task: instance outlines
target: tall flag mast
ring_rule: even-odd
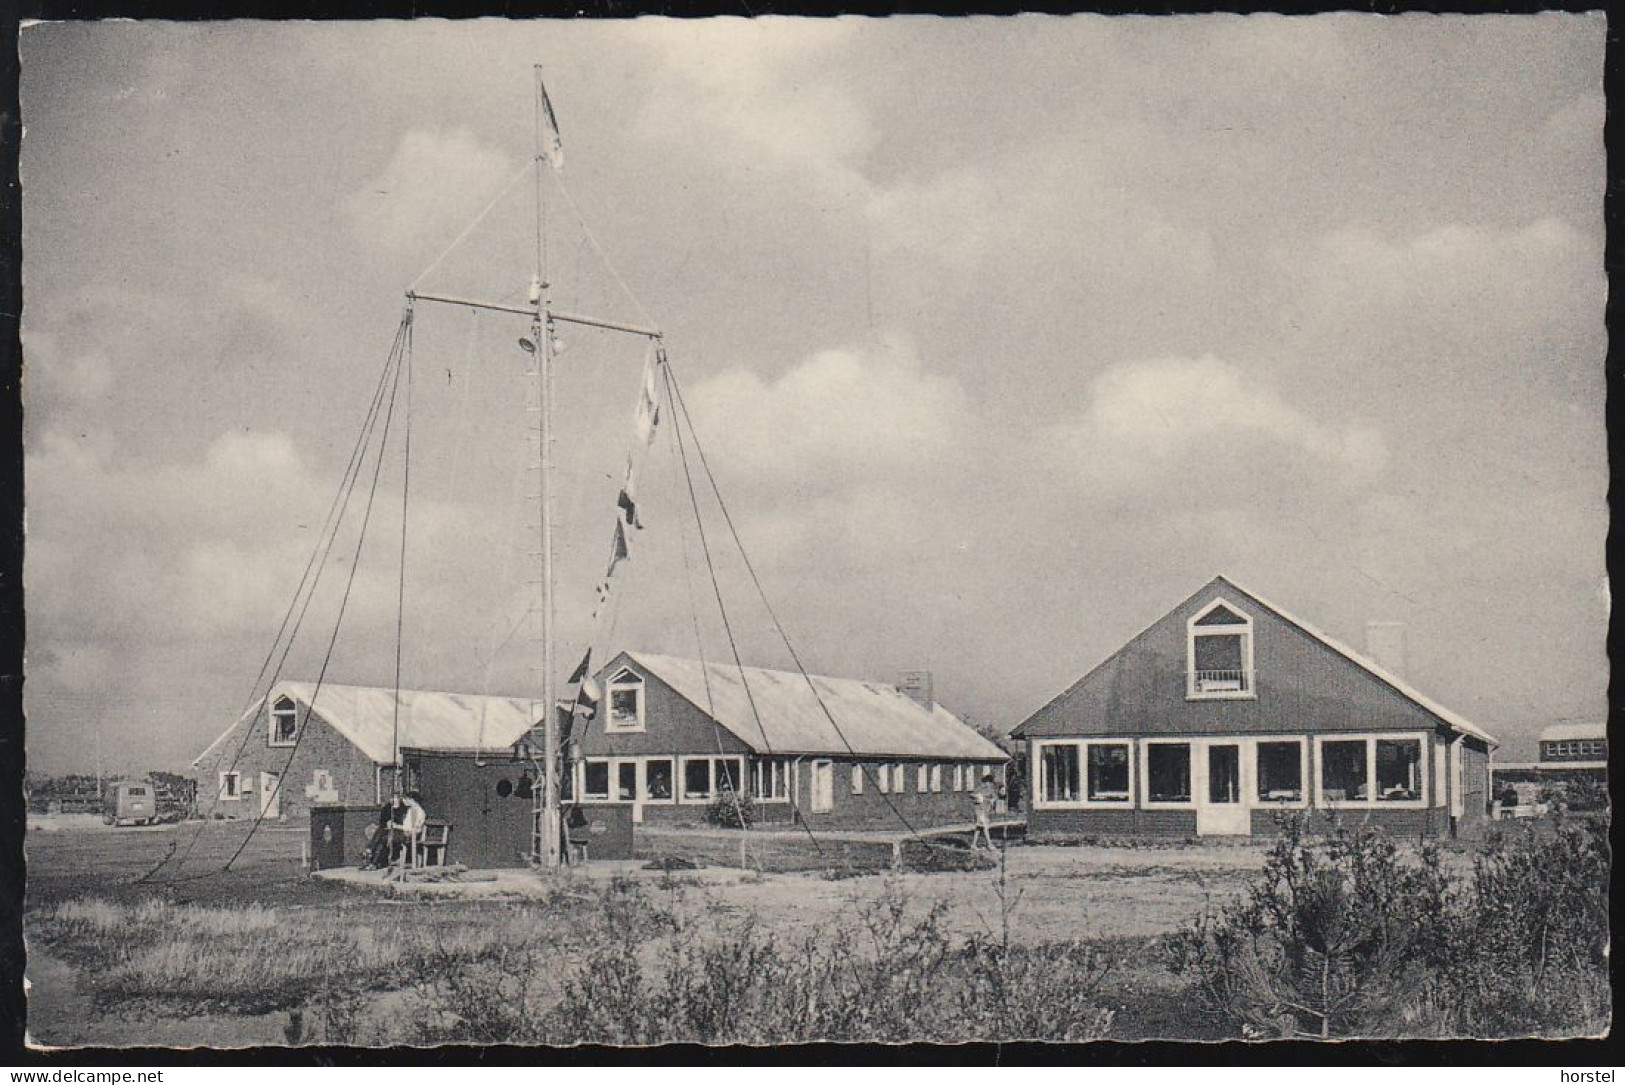
[[[559,322],[627,333],[661,343],[661,330],[555,310],[551,305],[545,265],[546,249],[542,195],[544,162],[555,170],[563,168],[563,150],[557,123],[538,65],[534,67],[536,96],[534,172],[535,180],[536,262],[527,307],[407,290],[408,308],[421,301],[516,314],[530,318],[530,337],[519,341],[521,347],[536,359],[531,385],[534,402],[526,406],[537,415],[535,469],[538,475],[538,528],[541,577],[536,583],[540,599],[532,608],[540,611],[539,650],[541,673],[540,719],[543,732],[542,786],[538,791],[537,828],[539,837],[537,855],[545,869],[557,869],[561,863],[560,740],[554,688],[554,609],[551,499],[552,363],[556,347],[554,331]]]

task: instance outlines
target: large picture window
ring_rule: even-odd
[[[645,762],[645,798],[649,801],[670,801],[673,797],[673,761],[668,758],[651,758]]]
[[[1409,735],[1378,735],[1321,740],[1318,744],[1320,768],[1320,799],[1327,805],[1407,804],[1422,807],[1426,801],[1424,762],[1425,734]]]
[[[1146,745],[1147,802],[1188,804],[1191,800],[1191,747],[1189,743],[1175,743],[1153,742]]]
[[[1257,800],[1262,803],[1297,803],[1303,801],[1303,742],[1294,741],[1259,741],[1256,750],[1256,768]]]
[[[705,800],[711,797],[711,761],[706,759],[685,760],[683,768],[683,798],[689,800]]]
[[[1048,744],[1040,746],[1040,782],[1039,801],[1047,803],[1064,803],[1075,802],[1080,799],[1080,748],[1077,744]]]
[[[1422,763],[1422,742],[1417,739],[1380,739],[1375,741],[1377,787],[1376,796],[1379,801],[1415,801],[1421,799]]]
[[[1129,747],[1127,743],[1093,743],[1088,746],[1087,799],[1091,802],[1129,802],[1131,798]]]
[[[1322,742],[1320,746],[1321,774],[1321,796],[1328,802],[1363,802],[1369,797],[1369,786],[1366,741],[1362,740],[1335,740]]]
[[[609,797],[610,781],[609,762],[602,760],[589,760],[584,763],[583,772],[583,797],[587,800],[607,801]]]

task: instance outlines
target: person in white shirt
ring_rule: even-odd
[[[412,843],[420,836],[426,821],[426,813],[418,801],[419,795],[415,792],[405,795],[397,795],[393,801],[390,822],[390,834],[392,853],[398,856],[404,869]]]

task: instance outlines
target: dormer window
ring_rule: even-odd
[[[623,669],[608,682],[608,713],[605,724],[606,732],[640,732],[645,730],[644,713],[644,683],[642,677],[628,669]]]
[[[1255,696],[1251,618],[1222,600],[1214,600],[1188,622],[1187,698],[1194,699],[1249,698]]]
[[[291,746],[296,743],[298,723],[296,704],[290,697],[282,696],[275,701],[270,717],[269,746]]]

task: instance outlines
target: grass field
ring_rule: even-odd
[[[655,854],[700,858],[701,870],[645,871],[641,862],[592,864],[549,879],[518,873],[511,882],[470,886],[468,896],[394,891],[311,877],[300,867],[302,831],[265,826],[229,871],[221,866],[243,841],[246,826],[213,822],[137,832],[66,827],[30,833],[26,931],[30,952],[30,1036],[49,1046],[424,1042],[439,1038],[574,1040],[571,1031],[527,1032],[528,1023],[570,1007],[572,977],[622,974],[627,991],[655,982],[686,990],[682,969],[713,976],[746,957],[789,975],[838,966],[837,987],[855,976],[866,998],[876,982],[897,1005],[915,1005],[920,993],[901,987],[910,975],[972,968],[962,986],[973,994],[986,975],[1078,1004],[1069,1010],[1028,1006],[1039,1028],[1066,1027],[1054,1013],[1098,1014],[1086,1035],[1121,1039],[1234,1037],[1234,1027],[1202,1008],[1187,985],[1166,968],[1159,940],[1245,891],[1263,865],[1269,843],[1008,847],[1001,870],[924,874],[856,874],[861,864],[790,872],[795,856],[773,852],[764,872],[727,866],[739,853],[725,842],[648,837]],[[936,1007],[935,1027],[973,1030],[935,1037],[980,1040],[978,1005]],[[795,1022],[801,1009],[774,1004],[749,1011]],[[469,1030],[478,1013],[501,1025],[489,1034]],[[1075,980],[1047,967],[1052,959],[1070,963]],[[1448,865],[1465,872],[1472,858],[1456,851]],[[604,1010],[611,1021],[634,1010]],[[818,956],[835,947],[835,965]]]
[[[47,1045],[162,1043],[287,1043],[291,1013],[302,1014],[302,1039],[321,1034],[309,1024],[335,960],[345,965],[338,981],[358,995],[378,1027],[357,1026],[361,1040],[401,1039],[389,1026],[415,977],[450,960],[473,965],[509,947],[542,942],[541,929],[568,930],[604,880],[603,873],[566,876],[559,891],[517,900],[416,899],[308,877],[299,865],[301,832],[265,827],[228,872],[219,869],[243,838],[244,826],[207,822],[178,872],[172,865],[140,882],[165,855],[185,851],[199,830],[196,824],[149,832],[63,831],[30,833],[26,930],[31,952],[31,1037]],[[1233,895],[1262,861],[1259,847],[1156,849],[1010,847],[1003,908],[994,872],[830,878],[818,873],[764,873],[720,868],[665,874],[619,863],[616,872],[639,882],[658,905],[692,930],[702,916],[726,922],[748,918],[767,936],[785,942],[855,927],[857,914],[898,893],[914,915],[938,909],[943,930],[953,936],[991,935],[1009,909],[1012,940],[1029,946],[1079,937],[1112,949],[1121,960],[1100,993],[1115,1011],[1114,1036],[1213,1033],[1216,1026],[1193,1022],[1175,984],[1134,949],[1196,916],[1209,902]]]

